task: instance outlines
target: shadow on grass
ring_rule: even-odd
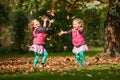
[[[78,71],[75,71],[75,70],[68,72],[60,72],[62,73],[54,72],[50,71],[52,72],[40,72],[25,74],[17,74],[7,75],[7,74],[3,76],[0,76],[0,80],[119,80],[120,72],[120,70],[106,70],[108,69],[100,70],[90,70],[82,69]]]

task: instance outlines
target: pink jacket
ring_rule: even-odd
[[[75,46],[80,46],[84,44],[85,44],[85,42],[84,33],[80,34],[78,31],[81,29],[79,28],[77,29],[73,28],[72,31],[72,44]]]
[[[42,45],[45,44],[45,39],[46,35],[45,32],[43,32],[36,34],[35,32],[37,28],[35,28],[33,32],[34,39],[33,40],[33,44],[38,44]]]

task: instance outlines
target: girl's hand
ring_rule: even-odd
[[[46,16],[44,15],[39,17],[44,21],[48,21],[50,19]]]
[[[46,27],[46,24],[49,19],[47,16],[44,15],[39,17],[43,20],[44,24],[43,22],[43,27]]]
[[[48,21],[50,22],[51,23],[52,23],[56,20],[52,19]]]
[[[46,17],[42,20],[45,22],[46,22],[50,19],[47,17]]]
[[[48,27],[51,27],[51,24],[56,20],[52,19],[50,20],[49,18],[49,23]]]
[[[62,31],[57,34],[60,36],[61,36],[67,32],[65,31],[60,30]]]

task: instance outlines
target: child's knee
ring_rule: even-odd
[[[46,50],[44,53],[44,56],[48,57],[46,56],[48,56],[48,52]]]
[[[38,54],[37,52],[35,56],[39,58],[40,56],[39,52]]]
[[[77,53],[75,56],[76,59],[80,59],[80,57]]]
[[[79,52],[80,56],[84,56],[84,51],[81,51]]]

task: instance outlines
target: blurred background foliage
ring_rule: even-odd
[[[58,33],[61,30],[69,30],[72,28],[71,24],[73,19],[76,17],[80,18],[84,21],[85,27],[85,36],[88,47],[94,46],[95,47],[99,47],[104,46],[104,37],[105,23],[107,15],[108,0],[4,0],[0,0],[0,25],[0,51],[2,52],[19,51],[21,52],[28,51],[28,45],[32,45],[32,41],[33,37],[28,27],[28,23],[31,19],[35,18],[39,20],[41,24],[43,24],[42,19],[41,21],[40,16],[46,15],[47,16],[51,19],[53,18],[56,20],[55,21],[52,25],[52,30],[48,32],[46,40],[45,48],[50,52],[62,52],[67,51],[67,52],[71,51],[72,47],[73,47],[71,43],[71,35],[67,35],[59,36]]]

